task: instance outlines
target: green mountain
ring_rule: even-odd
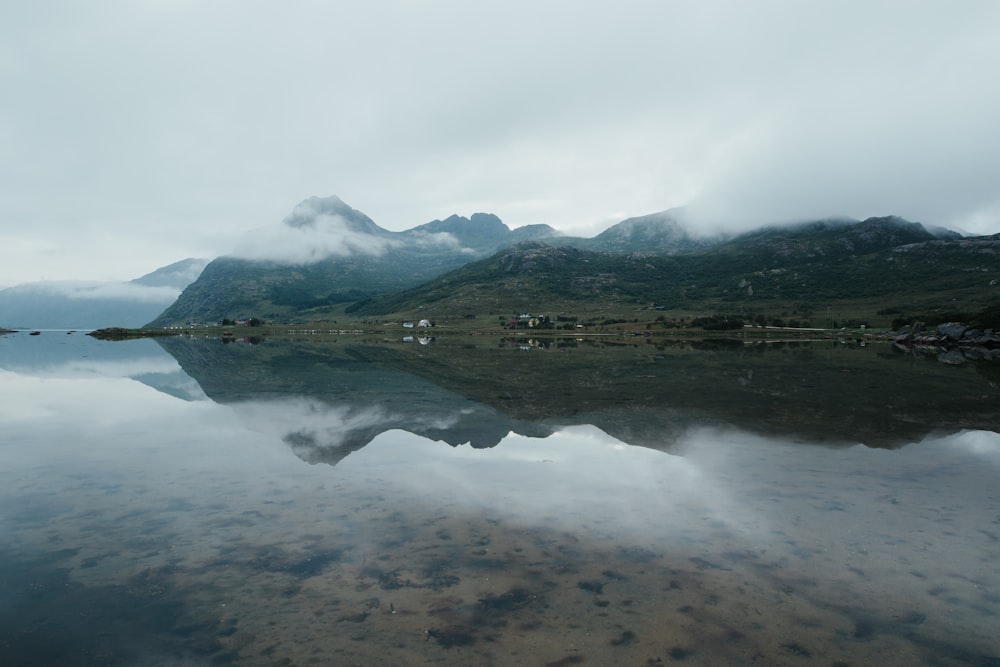
[[[475,213],[469,218],[453,215],[444,220],[438,220],[416,227],[411,233],[439,234],[443,233],[452,235],[465,248],[480,251],[492,251],[510,244],[533,239],[558,237],[558,232],[547,225],[529,225],[512,231],[495,214]]]
[[[638,252],[650,253],[660,255],[673,255],[689,253],[710,247],[722,242],[725,237],[698,238],[690,236],[683,223],[683,209],[671,209],[666,211],[624,220],[592,238],[568,238],[560,244],[587,250],[623,254]]]
[[[954,240],[962,238],[960,234],[946,230],[930,231],[920,223],[910,222],[895,216],[870,218],[860,222],[848,219],[832,219],[782,227],[767,227],[746,233],[723,243],[719,249],[722,254],[754,255],[756,259],[778,265],[790,262],[801,263],[803,259],[818,260],[827,259],[837,261],[909,244],[939,239]]]
[[[525,239],[555,237],[558,232],[544,224],[512,231],[494,215],[476,213],[470,218],[452,216],[397,233],[382,228],[364,214],[335,197],[313,198],[300,203],[282,223],[283,236],[278,240],[296,243],[295,254],[282,247],[260,247],[239,255],[219,257],[207,265],[198,280],[187,287],[177,300],[146,326],[167,326],[193,322],[212,322],[227,318],[255,317],[270,321],[299,321],[322,318],[329,308],[376,294],[411,287],[492,253],[497,249]]]
[[[279,227],[280,235],[262,232],[257,247],[214,260],[149,327],[256,317],[273,323],[329,320],[338,312],[369,316],[403,313],[425,317],[448,317],[472,314],[550,311],[594,304],[725,313],[750,318],[762,310],[799,313],[806,320],[813,311],[839,301],[865,302],[868,308],[889,313],[981,309],[1000,296],[995,279],[998,237],[968,237],[894,217],[820,220],[789,226],[764,227],[735,237],[696,238],[687,233],[680,209],[625,220],[590,239],[563,236],[545,224],[511,230],[497,216],[481,212],[466,218],[455,215],[401,232],[388,231],[336,197],[313,198],[300,203]]]
[[[757,230],[706,249],[668,256],[643,253],[615,254],[535,242],[509,248],[409,290],[379,295],[350,308],[356,314],[420,313],[425,317],[443,317],[488,308],[497,313],[551,310],[554,304],[565,310],[594,303],[744,313],[763,308],[783,307],[808,311],[833,301],[866,301],[880,304],[886,312],[915,313],[932,310],[978,310],[999,299],[997,257],[1000,252],[1000,236],[964,238],[952,232],[931,232],[921,225],[895,218],[872,218],[862,222],[827,221],[792,227]]]
[[[454,215],[401,232],[388,231],[335,196],[303,200],[282,223],[277,239],[262,232],[259,246],[213,260],[179,298],[147,326],[163,326],[254,317],[270,321],[293,322],[327,318],[331,309],[375,295],[413,287],[512,245],[537,239],[609,252],[631,252],[639,250],[667,253],[690,249],[694,244],[669,212],[623,221],[592,240],[566,237],[547,225],[537,224],[512,230],[493,214],[477,213],[468,218]],[[296,244],[294,253],[284,245]]]

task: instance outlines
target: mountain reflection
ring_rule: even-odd
[[[405,431],[433,441],[441,441],[453,446],[467,444],[474,448],[494,447],[513,431],[535,437],[543,437],[552,433],[552,427],[527,423],[516,423],[499,415],[485,406],[452,406],[452,412],[445,404],[435,411],[414,411],[396,412],[384,406],[347,403],[333,404],[311,398],[296,397],[267,401],[243,401],[232,406],[246,426],[255,430],[270,433],[288,445],[297,456],[308,463],[336,464],[347,455],[364,447],[382,433],[393,430]]]
[[[971,429],[1000,431],[1000,362],[983,361],[954,365],[906,354],[886,344],[861,346],[830,341],[746,344],[740,341],[585,342],[567,338],[548,341],[440,337],[426,345],[353,337],[330,340],[254,340],[252,345],[210,339],[174,338],[106,343],[85,336],[5,336],[0,347],[0,369],[46,377],[128,377],[183,400],[206,400],[232,407],[258,428],[272,432],[306,462],[334,464],[388,430],[402,430],[453,446],[494,447],[510,433],[542,438],[566,426],[591,425],[624,443],[668,451],[693,427],[735,428],[758,435],[835,446],[898,447],[925,439],[930,434]]]
[[[158,341],[214,402],[236,405],[253,402],[246,410],[267,416],[268,423],[285,425],[280,436],[306,462],[334,464],[387,430],[402,430],[453,445],[494,446],[509,433],[540,437],[568,425],[592,425],[625,443],[669,451],[678,438],[695,426],[733,427],[756,434],[834,446],[897,447],[926,438],[929,434],[971,429],[1000,431],[1000,390],[990,361],[953,366],[905,354],[887,345],[860,345],[835,342],[748,344],[738,341],[585,343],[566,338],[540,347],[516,340],[439,339],[425,346],[389,341],[348,338],[331,341],[260,341],[253,345],[223,344],[219,340],[171,338]]]
[[[0,664],[204,664],[665,664],[657,655],[698,664],[801,664],[865,664],[889,654],[895,664],[997,664],[996,623],[1000,605],[997,475],[1000,459],[993,366],[952,366],[896,353],[886,346],[694,344],[585,345],[570,340],[538,346],[511,340],[438,340],[425,346],[354,338],[328,342],[262,340],[256,345],[190,339],[109,343],[46,335],[0,342],[0,581]],[[861,444],[920,444],[893,452]]]

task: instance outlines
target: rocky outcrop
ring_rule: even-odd
[[[158,329],[130,329],[119,327],[112,327],[91,331],[87,335],[100,340],[126,340],[138,338],[150,338],[172,336],[180,335],[181,331]]]
[[[948,363],[961,363],[968,360],[1000,358],[1000,333],[991,329],[976,329],[959,322],[950,322],[937,325],[934,330],[925,330],[923,323],[915,322],[908,331],[898,333],[893,339],[894,345],[909,350],[936,354],[941,361]]]

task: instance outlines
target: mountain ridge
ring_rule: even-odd
[[[819,269],[816,263],[859,263],[870,280],[877,280],[878,271],[867,265],[873,255],[893,248],[932,241],[951,242],[966,238],[955,232],[933,228],[892,215],[865,219],[833,218],[782,226],[766,226],[737,235],[695,236],[686,227],[682,208],[625,219],[591,238],[569,237],[544,224],[511,230],[497,215],[482,213],[438,219],[404,231],[388,231],[337,197],[311,198],[301,202],[284,221],[286,229],[317,231],[317,236],[305,237],[327,253],[313,252],[306,261],[272,260],[234,255],[215,258],[174,303],[146,326],[154,327],[252,317],[287,322],[328,319],[349,305],[356,314],[382,312],[389,301],[406,308],[403,294],[418,295],[421,286],[440,280],[455,294],[477,290],[481,297],[496,302],[497,286],[462,284],[462,267],[494,257],[515,246],[534,253],[532,262],[550,261],[532,243],[596,254],[570,256],[562,250],[562,278],[548,273],[546,279],[565,293],[571,292],[563,277],[576,279],[576,297],[649,300],[659,303],[694,304],[698,298],[732,299],[734,290],[758,291],[767,284],[789,296],[803,291],[792,280],[781,281],[776,271],[808,264],[807,274],[825,285],[816,293],[831,294],[830,285],[842,279],[833,268]],[[330,239],[348,238],[350,243],[332,243]],[[573,267],[565,263],[573,261],[591,265]],[[527,292],[546,293],[536,285]],[[694,288],[680,286],[687,280]],[[941,251],[955,252],[953,245]]]
[[[537,312],[541,309],[588,309],[593,302],[630,309],[645,308],[728,312],[749,319],[760,310],[801,310],[805,317],[823,303],[872,300],[883,303],[882,310],[903,313],[919,309],[940,310],[959,299],[962,307],[980,308],[1000,299],[995,259],[1000,253],[1000,237],[942,238],[921,228],[904,227],[905,235],[867,233],[882,228],[879,220],[845,227],[842,233],[830,237],[795,234],[752,239],[752,243],[734,241],[687,254],[669,255],[603,253],[567,246],[550,246],[543,242],[521,243],[408,290],[377,295],[348,309],[353,315],[370,316],[420,312],[423,317],[459,317],[464,312],[476,312],[488,304],[492,312]],[[867,245],[859,246],[856,239],[867,239]]]

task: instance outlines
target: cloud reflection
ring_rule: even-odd
[[[480,450],[463,445],[454,449],[398,430],[381,434],[370,445],[341,464],[351,472],[378,475],[386,487],[421,497],[432,492],[438,502],[443,496],[459,514],[489,513],[523,524],[551,523],[560,529],[590,532],[633,540],[654,535],[677,535],[698,528],[707,520],[738,530],[742,515],[726,488],[697,460],[623,443],[593,426],[573,426],[543,439],[510,434],[494,449]]]
[[[948,446],[969,452],[995,465],[1000,465],[1000,433],[985,431],[965,431],[944,439],[944,443]]]
[[[27,376],[51,378],[114,378],[133,377],[144,374],[183,372],[177,361],[149,339],[120,342],[99,341],[80,333],[68,335],[59,331],[45,333],[41,338],[15,334],[0,338],[0,368]]]

